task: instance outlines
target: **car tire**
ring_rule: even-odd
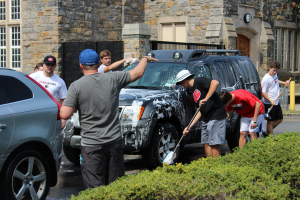
[[[164,123],[164,124],[157,126],[154,132],[152,142],[150,145],[150,147],[143,151],[142,152],[142,159],[147,168],[151,170],[163,165],[163,160],[170,152],[174,150],[176,146],[180,139],[179,136],[178,132],[176,128],[173,124],[169,123]],[[182,149],[182,145],[179,149],[179,146],[176,151],[176,157],[174,158],[174,162],[177,162]]]
[[[63,147],[64,153],[67,159],[72,163],[79,166],[80,164],[80,149],[70,147],[66,145],[63,145]]]
[[[236,126],[233,132],[228,132],[226,135],[226,137],[229,149],[232,151],[237,147],[239,147],[239,143],[240,131],[240,119],[239,119],[236,124]]]
[[[4,170],[5,170],[5,174],[3,176],[3,180],[1,180],[1,186],[2,190],[1,199],[13,200],[16,199],[38,199],[42,200],[46,199],[49,191],[50,185],[50,171],[48,163],[40,153],[36,151],[32,150],[27,150],[21,152],[15,156],[13,158]]]

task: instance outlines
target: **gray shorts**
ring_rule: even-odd
[[[202,122],[202,126],[201,131],[202,131],[201,140],[201,144],[217,145],[221,145],[225,144],[226,132],[226,119],[221,119],[223,120],[212,120],[208,122]]]

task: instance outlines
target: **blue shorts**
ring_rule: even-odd
[[[201,144],[209,144],[210,146],[213,145],[221,145],[225,144],[226,132],[226,118],[225,118],[221,120],[213,120],[206,122],[202,122],[202,126],[201,129],[202,133],[201,140]]]

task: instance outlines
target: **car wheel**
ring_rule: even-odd
[[[1,184],[4,189],[3,191],[5,198],[9,200],[20,199],[24,200],[27,199],[37,199],[41,200],[46,199],[49,191],[50,183],[50,172],[48,164],[41,154],[35,151],[31,150],[27,150],[20,153],[13,158],[6,169],[6,173],[4,175],[4,179]]]
[[[237,147],[239,147],[239,143],[240,131],[240,118],[237,122],[236,126],[233,132],[230,132],[226,133],[226,137],[229,149],[232,151]]]
[[[76,165],[80,165],[80,149],[76,148],[68,147],[70,146],[63,145],[63,147],[64,153],[67,159],[72,163]]]
[[[170,152],[174,150],[180,138],[178,132],[176,128],[173,124],[169,123],[164,123],[164,124],[157,126],[154,133],[152,142],[150,145],[150,147],[142,152],[142,158],[144,163],[149,170],[154,169],[159,166],[163,166],[163,160]],[[181,148],[177,148],[176,152],[176,156],[173,162],[177,162],[181,151],[182,147]]]

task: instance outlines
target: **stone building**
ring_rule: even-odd
[[[249,56],[262,76],[268,68],[268,64],[273,60],[278,60],[281,64],[283,69],[281,74],[284,78],[288,76],[293,76],[294,80],[299,81],[299,52],[299,43],[300,33],[297,16],[298,10],[296,4],[300,3],[299,0],[162,0],[86,0],[0,0],[0,27],[1,31],[0,60],[0,66],[6,66],[31,74],[36,63],[41,62],[45,56],[51,54],[58,58],[57,74],[61,72],[62,62],[62,43],[79,42],[124,41],[124,57],[133,56],[138,57],[150,50],[149,40],[168,41],[196,43],[223,44],[229,49],[239,49],[243,55]]]
[[[284,80],[287,76],[291,76],[299,82],[299,43],[300,31],[296,15],[300,12],[295,5],[300,3],[300,1],[290,0],[197,0],[175,0],[171,1],[161,0],[145,1],[145,23],[150,25],[151,33],[151,40],[156,40],[169,41],[172,37],[172,41],[183,42],[224,44],[227,49],[239,49],[243,55],[250,57],[253,62],[256,66],[262,77],[268,69],[269,63],[274,60],[279,60],[283,69],[280,74]]]

